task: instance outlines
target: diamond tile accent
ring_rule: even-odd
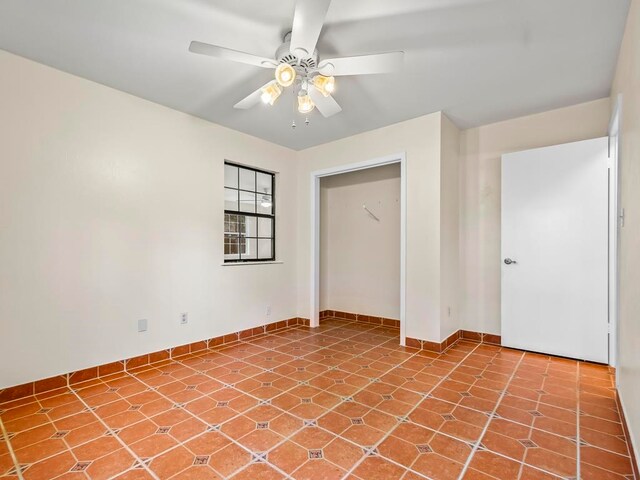
[[[198,456],[195,456],[193,463],[193,465],[207,465],[209,460],[210,456],[206,455],[202,455]]]
[[[540,412],[536,411],[530,411],[529,413],[533,416],[538,417],[543,416]]]
[[[142,469],[146,467],[144,466],[149,466],[150,462],[151,462],[151,458],[147,457],[141,457],[140,459],[135,461],[133,467],[133,468],[138,469]]]
[[[216,474],[221,478],[258,477],[273,467],[286,478],[356,475],[364,479],[412,476],[441,470],[441,455],[461,464],[442,478],[457,477],[465,464],[484,474],[505,477],[525,476],[547,464],[559,476],[575,475],[575,458],[552,459],[554,446],[563,449],[561,442],[574,441],[568,452],[589,444],[582,438],[569,439],[560,418],[547,416],[546,406],[537,410],[535,399],[554,395],[542,402],[570,416],[577,393],[602,397],[603,419],[599,418],[597,407],[582,401],[581,434],[599,444],[597,433],[605,418],[618,413],[614,403],[613,376],[607,368],[589,364],[575,383],[562,380],[575,374],[576,362],[468,342],[452,346],[445,354],[409,351],[399,346],[399,330],[334,317],[325,313],[318,331],[299,325],[264,333],[236,346],[207,344],[211,348],[180,362],[170,359],[140,375],[121,375],[118,381],[93,380],[94,388],[79,387],[75,392],[94,406],[83,411],[103,412],[108,426],[96,422],[86,426],[89,437],[117,435],[118,442],[100,437],[116,450],[147,438],[133,449],[144,458],[126,468],[141,475],[142,467],[161,468],[162,464],[179,469],[158,476],[164,478],[187,473],[198,479]],[[72,438],[87,414],[76,411],[77,399],[67,393],[35,403],[31,400],[1,405],[2,419],[11,418],[9,439],[21,438],[23,430],[33,430],[35,441],[47,440],[62,447],[61,452],[35,449],[22,468],[35,477],[41,461],[58,454],[67,476],[86,476],[92,470],[98,470],[98,454],[74,456],[65,441]],[[492,412],[499,410],[513,423],[508,441],[528,453],[511,465],[495,436],[487,447],[480,442],[486,425],[500,416]],[[546,425],[535,425],[548,433],[529,435],[531,421],[519,421],[529,403],[530,415],[541,416]],[[623,480],[630,472],[627,456],[617,455],[615,471]],[[624,447],[628,439],[612,427],[606,435],[611,445]],[[60,423],[41,425],[43,417],[66,411],[67,400],[70,413]],[[611,462],[593,454],[588,466],[611,471]],[[459,377],[468,379],[451,392],[437,383]],[[494,384],[476,397],[469,384],[480,383],[483,378]],[[531,465],[531,471],[518,473],[518,462]],[[499,468],[488,468],[495,451]],[[110,406],[92,397],[103,393]],[[492,422],[499,434],[506,422]],[[93,460],[86,470],[69,472],[72,467],[81,468]],[[0,458],[0,475],[6,475],[11,462],[2,469]],[[258,386],[257,396],[246,393]],[[557,445],[553,443],[552,433],[559,435]],[[455,411],[457,401],[465,405]]]
[[[323,458],[323,454],[322,450],[318,450],[310,450],[308,451],[308,455],[309,459],[321,459]]]
[[[253,452],[252,455],[251,461],[254,463],[263,463],[267,461],[267,452]]]
[[[36,413],[41,414],[45,414],[52,410],[49,408],[42,408]]]
[[[539,447],[532,441],[528,439],[522,439],[518,441],[527,448],[535,448]]]
[[[373,446],[369,447],[364,447],[363,450],[365,456],[378,456],[379,454],[378,450],[374,447]]]
[[[88,461],[81,461],[83,462],[78,462],[69,470],[72,472],[80,472],[84,471],[89,467],[92,462]]]

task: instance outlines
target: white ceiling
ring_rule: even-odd
[[[161,104],[298,150],[442,109],[461,129],[608,96],[629,2],[625,0],[333,0],[317,47],[322,58],[399,50],[406,51],[404,70],[400,73],[338,78],[335,96],[344,111],[327,120],[314,110],[308,128],[293,110],[293,98],[283,95],[273,108],[261,104],[250,110],[234,110],[231,106],[270,79],[273,71],[188,53],[190,40],[197,40],[272,58],[284,35],[290,28],[294,10],[293,0],[4,0],[0,1],[0,48]],[[294,130],[289,127],[294,116],[299,126]]]

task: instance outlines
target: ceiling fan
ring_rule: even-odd
[[[316,46],[331,0],[296,0],[292,31],[285,35],[283,43],[279,46],[273,59],[258,56],[248,53],[196,41],[192,41],[188,50],[195,53],[270,69],[275,69],[275,78],[234,105],[238,109],[248,109],[261,102],[272,106],[286,87],[293,87],[297,95],[297,108],[300,113],[308,115],[315,107],[325,118],[341,112],[341,108],[332,95],[335,90],[336,76],[386,73],[401,69],[404,53],[400,51],[348,57],[323,59],[318,54]]]

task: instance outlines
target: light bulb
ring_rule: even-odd
[[[278,83],[283,87],[287,87],[293,84],[296,76],[296,72],[294,68],[290,65],[286,63],[280,63],[276,69],[275,74],[275,78]]]
[[[313,83],[316,89],[326,97],[335,91],[335,77],[331,76],[316,75],[313,79]]]
[[[298,97],[298,111],[303,114],[311,112],[315,107],[315,106],[311,98],[305,90],[301,90]]]
[[[279,85],[274,81],[272,81],[264,87],[262,89],[261,99],[263,103],[273,105],[277,98],[281,95],[282,91]]]

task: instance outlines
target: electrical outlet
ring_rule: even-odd
[[[147,319],[139,319],[137,323],[138,331],[139,332],[143,332],[147,331],[148,325]]]
[[[266,308],[266,314],[267,316],[271,316],[271,307],[269,304]]]
[[[185,312],[180,315],[180,324],[183,325],[187,324],[188,322],[188,313]]]

